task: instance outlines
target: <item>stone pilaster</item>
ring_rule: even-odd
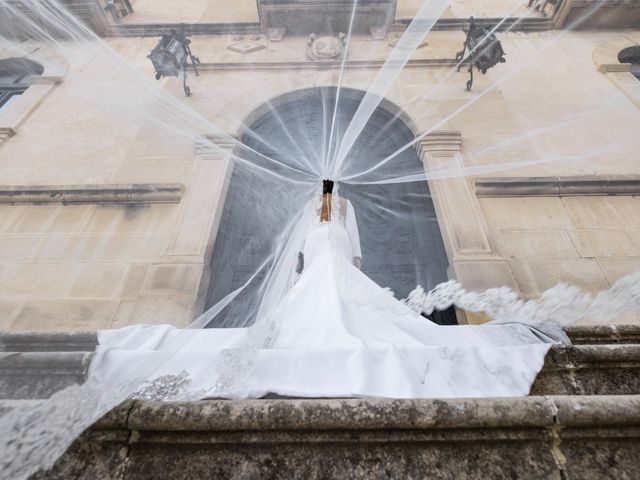
[[[417,150],[426,171],[429,185],[449,261],[449,276],[459,281],[467,288],[480,290],[505,285],[517,289],[509,264],[497,254],[491,243],[488,229],[470,180],[464,173],[464,161],[461,153],[462,139],[459,131],[437,131],[428,135],[417,144]],[[484,321],[484,316],[459,312],[459,320],[474,323]]]
[[[236,141],[231,137],[211,137],[195,146],[196,155],[191,174],[188,180],[178,219],[161,264],[151,267],[147,283],[152,289],[154,284],[166,285],[166,281],[158,279],[174,278],[183,283],[186,278],[191,286],[194,297],[192,318],[202,312],[210,277],[209,264],[223,208],[232,169],[232,162]]]

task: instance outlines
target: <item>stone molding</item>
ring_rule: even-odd
[[[640,8],[640,0],[563,0],[557,8],[553,17],[553,26],[558,29],[567,28],[576,29],[587,28],[591,29],[598,28],[602,29],[631,28],[636,27],[635,22],[638,17],[638,12]],[[636,10],[635,15],[628,10]]]
[[[5,142],[18,133],[20,128],[28,118],[46,98],[50,94],[54,87],[62,82],[68,69],[68,63],[62,56],[49,48],[37,45],[38,54],[28,57],[44,66],[43,75],[33,77],[31,85],[27,89],[0,114],[0,147]],[[36,46],[27,41],[22,48],[26,49]]]
[[[179,30],[184,27],[186,35],[216,35],[239,34],[257,34],[264,33],[259,22],[203,23],[182,24],[168,23],[151,23],[141,24],[131,23],[111,24],[105,35],[116,37],[158,37],[169,33],[173,30]],[[489,29],[499,31],[526,32],[545,31],[553,28],[553,21],[548,18],[512,17],[506,19],[499,17],[476,18],[476,23]],[[437,31],[458,31],[468,28],[468,18],[438,18],[432,30]],[[394,23],[390,27],[392,31],[402,31],[414,18],[396,18]]]
[[[206,136],[204,140],[196,142],[195,147],[194,146],[196,155],[213,155],[218,159],[222,159],[229,155],[240,142],[237,139],[230,135],[214,134]]]
[[[481,178],[475,180],[475,190],[477,196],[486,198],[497,197],[552,197],[575,196],[609,196],[618,195],[633,196],[640,195],[640,176],[568,176],[566,177],[519,177]]]
[[[318,70],[322,71],[336,69],[354,70],[359,69],[367,70],[380,68],[384,65],[384,61],[380,60],[349,60],[345,61],[344,65],[339,61],[325,61],[321,62],[306,60],[301,61],[284,61],[262,62],[204,62],[198,65],[198,71],[210,71],[214,72],[219,71],[277,71],[281,70],[285,71],[298,70]],[[441,59],[413,59],[408,61],[404,68],[419,68],[417,69],[452,67],[458,64],[454,59],[443,58]]]
[[[635,78],[631,72],[631,64],[625,63],[620,63],[618,59],[618,54],[625,48],[636,46],[639,43],[629,36],[625,36],[599,45],[594,49],[593,58],[595,64],[599,71],[603,73],[640,109],[640,82]]]
[[[129,185],[75,185],[53,186],[44,185],[40,186],[0,186],[0,204],[131,204],[168,203],[179,203],[181,199],[184,188],[181,184],[131,184]]]

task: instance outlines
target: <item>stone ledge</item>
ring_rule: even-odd
[[[29,353],[0,353],[0,398],[13,399],[34,399],[47,398],[52,394],[61,389],[70,385],[84,383],[88,374],[88,370],[93,354],[88,352],[62,352],[48,353],[33,352]]]
[[[640,195],[640,176],[569,176],[565,177],[520,177],[480,178],[475,180],[475,189],[477,197],[509,197],[532,196],[591,196],[614,195]]]
[[[58,351],[69,352],[80,351],[93,352],[97,344],[97,337],[95,332],[86,331],[76,332],[36,332],[28,331],[20,332],[0,331],[0,352],[53,352]],[[575,326],[567,328],[566,332],[574,344],[583,345],[640,344],[640,325],[597,325],[593,326]]]
[[[56,464],[53,469],[37,478],[173,478],[424,478],[426,473],[433,479],[520,478],[632,478],[640,467],[640,396],[614,396],[581,397],[553,396],[541,397],[399,400],[366,399],[270,400],[171,402],[129,401],[112,411],[83,435]]]
[[[137,204],[160,203],[179,203],[185,188],[179,184],[127,184],[123,185],[83,185],[51,186],[47,185],[37,186],[0,186],[0,204],[83,204],[92,203],[96,204],[109,203]]]

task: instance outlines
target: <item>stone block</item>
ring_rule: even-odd
[[[124,287],[121,293],[122,298],[136,297],[139,295],[147,273],[148,265],[146,264],[131,264],[128,269]]]
[[[604,273],[610,283],[614,283],[617,280],[640,269],[640,257],[617,257],[609,256],[611,257],[599,258],[596,259],[598,264]]]
[[[105,234],[103,235],[62,236],[52,236],[45,238],[37,256],[38,261],[45,263],[90,262],[107,262],[156,261],[164,254],[167,238],[161,235],[137,235],[117,236]]]
[[[16,301],[8,301],[0,300],[0,330],[6,329],[11,323],[19,307],[20,303]]]
[[[500,260],[456,261],[451,264],[455,277],[466,289],[479,291],[502,286],[508,286],[517,290],[517,286],[515,282],[508,263]]]
[[[39,247],[42,242],[42,238],[35,236],[2,236],[0,239],[0,263],[21,263],[28,262],[36,257]]]
[[[635,256],[640,254],[640,251],[632,241],[629,235],[623,230],[609,229],[582,229],[568,231],[581,257]]]
[[[149,266],[142,291],[143,295],[196,295],[198,292],[198,286],[203,273],[203,264],[163,264]]]
[[[566,230],[499,230],[495,232],[494,238],[500,255],[507,258],[565,258],[578,257],[578,253]]]
[[[44,298],[61,297],[66,291],[76,271],[76,267],[72,265],[68,265],[63,268],[58,265],[34,264],[15,264],[5,266],[3,274],[0,278],[0,298],[5,298],[9,299],[18,298]]]
[[[161,233],[170,231],[176,222],[179,205],[175,204],[150,204],[148,205],[101,205],[95,208],[83,230],[84,233],[93,234],[125,235],[132,234]]]
[[[81,205],[26,205],[13,207],[17,212],[7,231],[14,233],[73,233],[79,230],[88,215],[93,207]]]
[[[537,197],[539,198],[480,198],[479,202],[490,228],[497,230],[531,230],[535,229],[554,230],[571,228],[573,224],[560,198]]]
[[[167,157],[162,158],[142,159],[138,161],[127,161],[119,169],[114,178],[114,182],[123,183],[168,183],[175,182],[186,183],[190,169],[190,163],[183,158]]]
[[[127,467],[127,457],[129,448],[127,442],[131,434],[123,424],[121,429],[113,429],[105,431],[95,428],[85,433],[76,440],[64,456],[47,472],[39,472],[32,476],[31,480],[58,479],[77,479],[124,480]],[[92,458],[92,461],[85,461]]]
[[[118,300],[92,300],[63,299],[59,300],[31,300],[27,303],[23,304],[9,327],[10,330],[48,331],[94,330],[109,328],[118,308]]]
[[[612,203],[611,198],[606,196],[595,196],[593,197],[565,197],[561,199],[573,221],[576,227],[580,229],[603,229],[610,228],[619,229],[625,227],[624,220],[624,215],[619,214],[617,204]],[[623,202],[617,201],[618,204]]]
[[[193,309],[197,299],[195,295],[171,296],[166,296],[144,297],[140,297],[136,299],[124,299],[121,303],[111,327],[112,328],[119,328],[136,324],[171,324],[177,326],[187,326],[193,319]]]
[[[510,262],[514,276],[522,292],[527,295],[538,296],[544,291],[560,283],[566,283],[575,285],[590,291],[597,291],[609,288],[609,283],[594,259],[583,258],[571,259],[553,259],[515,259]]]
[[[101,264],[88,263],[80,266],[68,292],[68,296],[73,297],[90,297],[94,298],[107,297],[115,297],[119,296],[125,285],[125,281],[128,265],[115,263]]]

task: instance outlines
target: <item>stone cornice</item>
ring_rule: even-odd
[[[475,180],[475,189],[477,197],[510,197],[533,196],[592,196],[615,195],[640,195],[640,176],[568,176],[566,177],[514,177],[492,178],[480,178]]]
[[[254,71],[289,70],[293,69],[298,70],[318,70],[339,69],[343,67],[341,61],[327,62],[301,61],[285,61],[277,62],[273,62],[204,62],[198,65],[198,71]],[[435,58],[433,59],[419,59],[409,60],[404,68],[438,68],[457,65],[457,61],[452,58]],[[347,60],[344,64],[344,69],[348,70],[359,69],[380,69],[384,64],[385,60]]]
[[[640,4],[639,0],[563,0],[557,8],[553,17],[553,27],[558,29],[563,28],[570,28],[575,29],[586,28],[594,28],[592,24],[594,17],[606,19],[606,17],[611,15],[612,8],[624,8],[628,7],[637,8]],[[606,28],[610,29],[615,27],[624,28],[631,28],[631,24],[618,25],[605,23],[597,26],[595,28]],[[590,9],[594,9],[590,13],[586,13]]]
[[[0,352],[52,352],[61,351],[65,352],[80,351],[90,352],[94,351],[98,343],[96,332],[90,331],[67,332],[7,331],[0,331]],[[565,331],[575,345],[601,345],[640,344],[640,325],[631,325],[592,325],[567,327]]]
[[[179,203],[185,188],[179,184],[121,184],[119,185],[71,185],[55,186],[51,185],[33,186],[29,185],[23,186],[0,186],[0,204],[101,204],[106,203],[113,204]]]
[[[260,22],[235,22],[233,23],[188,23],[184,24],[164,23],[135,24],[131,23],[110,26],[106,36],[123,37],[156,37],[184,28],[187,35],[217,35],[240,34],[258,34],[262,33]],[[476,23],[490,29],[495,28],[499,31],[542,31],[551,29],[553,25],[552,19],[544,18],[511,17],[506,20],[500,17],[476,18]],[[439,18],[433,27],[433,31],[457,31],[468,28],[468,18]],[[391,26],[391,31],[402,31],[413,19],[412,17],[396,19]]]

